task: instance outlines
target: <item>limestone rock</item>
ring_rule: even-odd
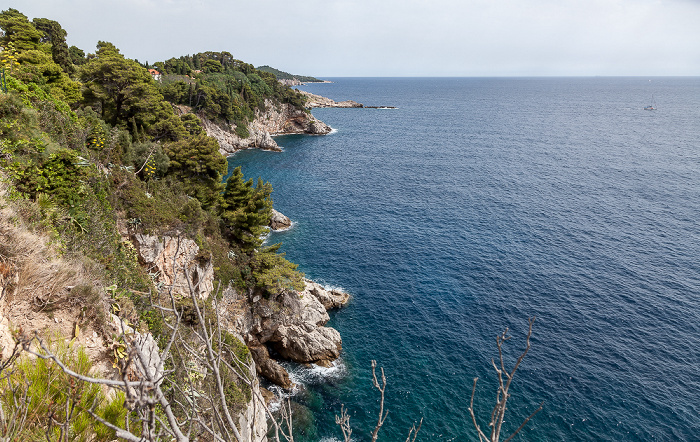
[[[255,118],[247,127],[249,134],[249,138],[242,138],[235,133],[236,125],[227,123],[216,123],[206,118],[202,115],[198,115],[207,134],[215,138],[219,142],[221,154],[228,156],[241,149],[256,148],[277,151],[281,150],[271,136],[286,134],[309,134],[320,135],[329,133],[331,128],[302,109],[298,109],[287,103],[281,103],[267,99],[263,110],[257,108]]]
[[[275,384],[287,389],[291,389],[293,386],[288,373],[282,366],[271,358],[267,349],[264,345],[249,345],[249,349],[253,358],[258,374],[264,377]]]
[[[338,358],[342,349],[342,342],[341,337],[338,331],[329,327],[312,327],[308,324],[294,325],[288,326],[282,325],[278,328],[272,342],[272,347],[283,357],[297,362],[306,363],[321,363],[334,360]]]
[[[283,214],[279,212],[272,208],[272,214],[269,225],[272,230],[282,230],[291,227],[291,220]]]
[[[364,107],[362,104],[351,100],[347,100],[339,102],[337,102],[331,99],[304,91],[299,92],[307,97],[306,106],[309,108],[326,108],[330,107],[335,108],[360,108]]]
[[[200,299],[206,299],[213,290],[214,271],[211,255],[205,257],[199,256],[199,248],[194,241],[186,238],[167,236],[159,237],[137,233],[131,237],[139,256],[139,260],[148,268],[149,273],[156,273],[157,283],[162,283],[165,288],[173,287],[173,293],[182,296],[190,296],[190,284]],[[185,278],[185,270],[187,270],[189,281]]]
[[[327,310],[338,308],[345,306],[349,300],[350,296],[346,293],[334,289],[328,290],[319,284],[307,279],[304,280],[306,285],[302,294],[307,294],[314,296],[324,307]]]
[[[297,362],[306,363],[335,359],[339,356],[342,345],[340,334],[335,330],[324,326],[329,319],[326,309],[316,297],[307,293],[288,290],[268,299],[262,299],[253,306],[251,334],[261,343],[269,343],[283,357]]]
[[[136,365],[137,368],[146,379],[162,380],[163,376],[163,368],[160,356],[160,351],[158,345],[150,333],[142,334],[136,332],[136,336],[132,343],[132,344],[140,354],[139,358],[143,357]],[[147,370],[147,373],[142,372]]]

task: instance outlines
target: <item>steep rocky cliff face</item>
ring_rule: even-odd
[[[174,295],[189,296],[191,287],[200,299],[206,299],[211,293],[213,289],[214,270],[210,254],[200,255],[200,249],[194,241],[186,238],[167,236],[160,237],[136,233],[130,237],[139,255],[139,261],[147,268],[150,273],[155,275],[156,282],[159,286],[168,288],[172,287]]]
[[[200,116],[204,128],[208,135],[214,137],[220,143],[220,152],[224,155],[230,155],[238,150],[250,148],[257,148],[269,150],[280,150],[272,135],[301,134],[322,135],[330,132],[331,128],[306,111],[295,107],[289,104],[284,104],[267,99],[263,110],[257,109],[255,120],[248,125],[249,138],[242,138],[235,133],[235,125],[226,123],[216,123]]]
[[[326,366],[339,357],[342,349],[342,340],[337,330],[324,326],[330,320],[327,310],[344,306],[350,298],[346,293],[327,289],[307,278],[304,291],[286,290],[268,297],[252,293],[241,293],[231,288],[226,289],[217,304],[222,327],[242,339],[248,347],[253,358],[255,373],[286,389],[293,386],[285,369],[271,356],[301,363],[311,363]],[[156,283],[162,287],[173,287],[176,294],[186,295],[191,287],[195,288],[197,294],[202,300],[210,296],[214,285],[211,257],[203,255],[194,241],[186,238],[137,234],[130,236],[140,260],[154,276]],[[257,427],[264,421],[262,404],[253,402],[260,391],[254,391],[253,398],[247,410],[243,413],[250,437],[265,433]],[[188,279],[183,276],[183,269],[187,269]]]
[[[329,290],[310,280],[305,280],[305,289],[300,292],[288,290],[266,298],[259,295],[250,296],[231,290],[224,292],[222,303],[222,317],[226,317],[229,327],[242,335],[251,352],[259,374],[272,382],[285,388],[291,388],[292,384],[286,371],[270,354],[274,353],[275,357],[300,363],[310,363],[326,366],[339,357],[342,349],[342,340],[338,331],[325,325],[329,319],[327,310],[344,306],[349,300],[348,294],[333,290]]]

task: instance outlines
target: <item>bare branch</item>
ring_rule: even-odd
[[[380,393],[380,408],[377,423],[374,430],[372,434],[372,442],[376,442],[378,435],[378,433],[386,418],[389,412],[384,413],[384,406],[386,383],[386,379],[383,368],[380,368],[381,372],[382,383],[380,387],[376,374],[376,360],[371,360],[372,367],[373,385]]]
[[[344,442],[350,442],[351,438],[352,430],[349,424],[349,417],[343,403],[341,405],[341,412],[340,416],[335,415],[335,423],[340,426],[344,438]]]
[[[491,428],[491,433],[489,437],[482,431],[477,421],[473,407],[477,378],[474,379],[469,409],[473,424],[481,442],[498,442],[500,439],[500,434],[505,417],[505,413],[507,409],[506,403],[510,397],[509,390],[512,381],[523,360],[529,351],[530,347],[530,340],[535,317],[531,317],[528,321],[529,326],[526,341],[526,345],[525,349],[518,357],[512,369],[508,371],[505,366],[503,352],[503,344],[512,338],[508,335],[508,328],[500,335],[496,339],[498,354],[498,364],[492,359],[492,365],[497,374],[498,386],[495,404],[491,413],[489,424]],[[510,440],[523,429],[528,422],[543,408],[543,402],[534,412],[523,421],[516,431],[507,438],[506,442]]]
[[[422,417],[417,428],[415,427],[415,423],[409,431],[408,436],[405,442],[415,442],[415,440],[419,431],[422,426],[423,419]]]

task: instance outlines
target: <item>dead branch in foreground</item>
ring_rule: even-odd
[[[510,371],[506,370],[503,358],[503,344],[511,338],[508,334],[508,327],[502,334],[497,337],[497,345],[499,357],[499,365],[492,359],[492,364],[497,374],[499,384],[496,397],[496,403],[492,411],[490,420],[488,426],[491,427],[491,433],[487,436],[478,424],[473,407],[476,385],[478,378],[474,378],[469,410],[473,423],[479,437],[480,442],[499,442],[501,430],[503,424],[505,415],[507,402],[510,397],[509,390],[512,381],[518,368],[530,349],[530,340],[535,317],[529,318],[529,327],[526,340],[526,347],[522,354],[518,357],[514,366]],[[517,429],[511,435],[506,438],[504,442],[508,442],[523,429],[526,424],[543,408],[542,402],[537,409],[525,419]]]
[[[376,371],[377,364],[375,360],[371,360],[372,370],[372,381],[373,387],[379,391],[380,395],[380,403],[377,423],[372,434],[372,442],[376,442],[379,431],[388,415],[388,411],[384,411],[385,399],[385,393],[387,382],[383,368],[380,368],[381,374],[381,383],[379,382]],[[350,442],[351,438],[352,430],[349,423],[349,417],[347,413],[347,409],[341,404],[341,412],[340,416],[335,415],[335,423],[340,426],[343,436],[343,442]],[[422,425],[423,419],[421,418],[420,422],[416,428],[415,423],[409,431],[406,442],[414,442]]]
[[[249,389],[254,407],[263,406],[268,416],[273,417],[255,387],[255,371],[250,358],[242,359],[223,337],[216,299],[218,293],[212,293],[213,308],[206,309],[196,295],[196,286],[192,286],[187,270],[181,269],[189,286],[189,299],[196,314],[196,323],[190,328],[183,326],[183,311],[173,294],[174,281],[167,295],[169,307],[152,301],[153,306],[158,310],[168,331],[168,342],[161,351],[150,334],[140,334],[121,322],[119,340],[126,349],[124,360],[120,360],[120,379],[104,379],[83,375],[70,369],[36,333],[21,340],[21,346],[24,351],[42,359],[53,361],[63,372],[76,381],[102,385],[123,391],[126,399],[124,405],[129,411],[123,427],[110,423],[96,413],[97,404],[87,411],[95,420],[113,430],[118,438],[134,442],[165,440],[183,442],[200,439],[218,441],[245,441],[231,412],[232,404],[226,390],[234,387],[240,381]],[[291,434],[279,436],[279,427],[275,421],[277,440],[292,441]],[[253,434],[257,413],[253,413],[248,434]],[[291,416],[288,422],[291,431]]]

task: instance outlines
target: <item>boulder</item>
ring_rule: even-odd
[[[291,389],[293,386],[288,373],[282,366],[271,358],[267,349],[264,345],[249,345],[248,347],[255,363],[257,374],[262,376],[269,380],[269,381],[286,389]]]
[[[290,219],[283,214],[279,212],[272,208],[272,213],[269,226],[273,230],[281,230],[289,228],[292,224]]]
[[[317,298],[309,293],[286,290],[269,299],[262,298],[252,306],[252,326],[250,331],[251,337],[261,343],[267,343],[278,352],[284,358],[303,363],[312,363],[337,359],[340,354],[342,343],[340,335],[336,330],[324,326],[329,319],[326,309]]]
[[[338,358],[342,349],[342,342],[341,337],[338,331],[329,327],[314,327],[306,324],[288,326],[282,325],[278,328],[271,343],[272,347],[283,357],[297,362],[306,363],[315,363],[323,365]]]
[[[350,297],[349,294],[333,289],[328,290],[319,284],[308,279],[305,279],[306,286],[302,294],[308,294],[315,297],[323,306],[327,310],[343,307],[348,303]]]

